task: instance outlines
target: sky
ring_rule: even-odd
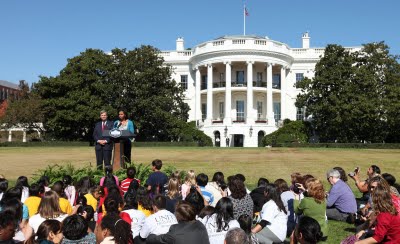
[[[243,0],[116,0],[41,0],[37,1],[21,0],[2,0],[0,4],[0,79],[15,83],[22,79],[30,83],[39,81],[39,76],[57,76],[67,63],[68,59],[78,55],[88,48],[95,48],[107,51],[117,48],[133,49],[142,45],[151,45],[163,50],[174,50],[177,37],[183,37],[185,41],[185,49],[224,35],[243,35]],[[247,0],[246,4],[249,15],[246,19],[246,34],[267,36],[271,39],[285,43],[294,48],[301,47],[301,33],[308,31],[311,37],[311,47],[324,47],[328,44],[339,44],[343,46],[360,46],[365,43],[383,41],[390,47],[391,54],[400,54],[400,0],[375,1],[371,0],[279,0]]]

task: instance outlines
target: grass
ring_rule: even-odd
[[[251,189],[255,186],[258,178],[264,177],[272,181],[279,178],[289,181],[291,172],[309,173],[324,181],[325,187],[329,188],[325,174],[328,169],[339,166],[350,172],[357,166],[361,167],[363,177],[370,164],[377,164],[383,172],[389,172],[400,180],[400,171],[398,170],[400,154],[400,150],[392,149],[341,149],[319,148],[205,148],[168,147],[162,148],[157,147],[151,148],[138,147],[132,149],[133,160],[138,163],[149,163],[156,158],[162,159],[164,164],[173,165],[179,170],[186,170],[193,169],[197,173],[204,172],[211,178],[214,172],[221,171],[227,176],[235,174],[240,172],[246,176],[246,183]],[[93,147],[40,147],[0,148],[0,174],[13,181],[20,175],[31,177],[36,170],[44,168],[47,164],[64,163],[70,163],[78,167],[89,164],[95,165],[95,156]],[[329,221],[330,230],[328,243],[338,243],[347,236],[353,233],[354,226],[339,222]],[[354,184],[350,183],[353,190],[357,194]]]

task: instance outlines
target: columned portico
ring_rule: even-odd
[[[195,119],[196,121],[200,121],[202,119],[201,110],[201,92],[200,94],[201,88],[201,77],[200,68],[198,67],[196,67],[195,74]]]
[[[286,113],[286,108],[285,110],[286,102],[286,67],[282,66],[281,69],[281,94],[280,98],[281,110],[281,119],[282,121],[287,118]]]
[[[212,124],[213,118],[213,68],[212,64],[208,64],[207,67],[207,110],[206,123],[210,125]]]
[[[232,93],[231,84],[232,81],[231,76],[231,62],[225,62],[225,73],[226,77],[225,96],[225,108],[224,119],[223,123],[226,125],[230,125],[232,123],[231,112],[231,104],[232,98],[231,91]]]
[[[267,108],[267,117],[268,125],[270,126],[274,126],[275,124],[273,108],[273,104],[272,87],[272,68],[273,64],[271,63],[267,63],[267,102],[266,100]]]
[[[254,62],[252,61],[247,61],[247,114],[246,123],[249,124],[254,124],[255,119],[253,115],[253,66]]]

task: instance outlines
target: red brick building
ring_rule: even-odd
[[[7,99],[12,97],[17,98],[19,91],[19,87],[18,85],[7,81],[1,80],[0,81],[0,102]]]

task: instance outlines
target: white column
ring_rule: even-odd
[[[8,142],[11,142],[12,140],[12,132],[10,128],[8,138]]]
[[[246,124],[254,124],[254,118],[253,113],[254,115],[253,106],[253,66],[254,62],[252,61],[248,61],[247,64],[247,113]]]
[[[272,68],[273,64],[269,63],[267,65],[267,115],[268,125],[275,125],[274,114],[273,109],[273,105],[272,86]]]
[[[231,104],[232,100],[231,93],[231,62],[225,62],[225,69],[226,67],[225,73],[226,77],[225,96],[225,108],[224,121],[224,125],[231,125],[232,121],[231,116]]]
[[[23,142],[27,142],[27,138],[26,137],[27,135],[26,130],[23,130]]]
[[[286,119],[286,107],[285,109],[286,103],[286,67],[282,66],[281,69],[281,104],[281,120],[284,121],[282,120]]]
[[[208,64],[207,67],[207,120],[208,124],[212,125],[213,115],[213,92],[212,94],[213,86],[213,69],[212,64]]]
[[[202,117],[201,108],[201,75],[199,67],[196,67],[195,80],[195,118],[196,122],[201,121]]]

